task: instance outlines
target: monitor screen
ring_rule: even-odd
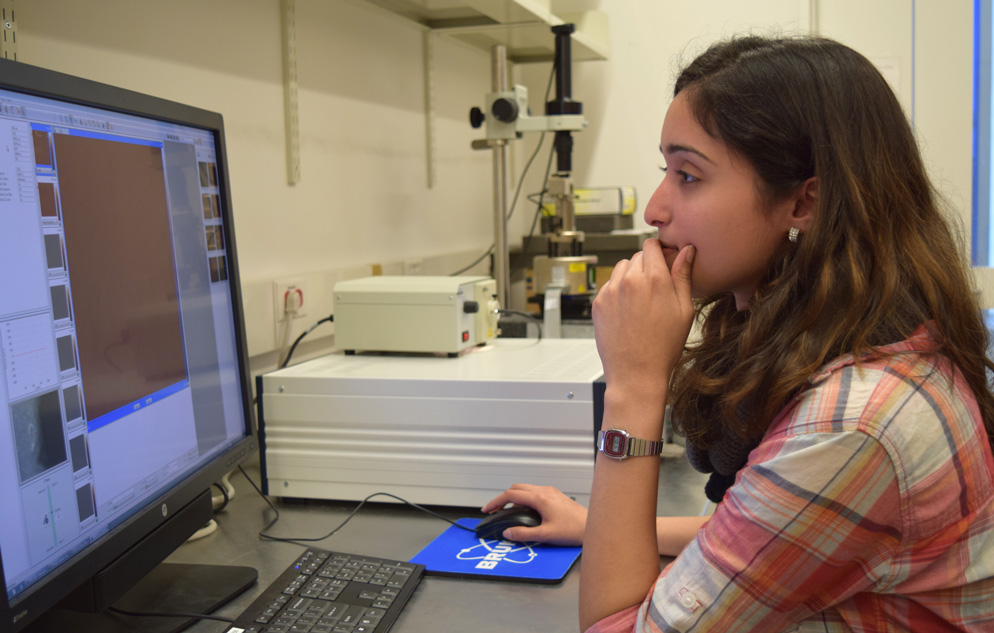
[[[255,448],[249,384],[224,149],[223,123],[220,115],[5,60],[0,65],[0,508],[0,559],[6,587],[6,613],[18,629],[160,527],[176,509],[193,500]]]

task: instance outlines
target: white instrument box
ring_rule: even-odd
[[[492,278],[480,276],[375,276],[336,283],[334,290],[335,345],[350,354],[356,351],[383,351],[445,353],[453,356],[464,350],[486,343],[497,336],[498,310],[496,283]]]
[[[586,505],[589,501],[595,453],[594,440],[602,419],[604,387],[601,364],[593,339],[497,339],[491,344],[469,350],[458,357],[336,353],[261,376],[258,380],[261,453],[264,491],[275,496],[358,501],[375,492],[390,492],[415,503],[460,506],[479,506],[517,482],[554,486]]]

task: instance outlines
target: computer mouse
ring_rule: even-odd
[[[475,533],[478,538],[491,540],[503,538],[503,533],[506,529],[519,526],[536,527],[541,524],[541,515],[535,510],[527,506],[519,505],[514,505],[507,508],[495,511],[483,518],[475,528]]]

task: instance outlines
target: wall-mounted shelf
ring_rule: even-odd
[[[506,46],[509,60],[513,62],[550,61],[554,53],[554,39],[550,36],[549,27],[569,22],[576,24],[577,29],[572,38],[573,61],[606,60],[610,50],[606,14],[596,11],[556,15],[551,12],[547,3],[540,0],[365,0],[369,3],[421,24],[434,33],[447,35],[483,50],[489,50],[498,43]]]

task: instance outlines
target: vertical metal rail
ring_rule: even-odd
[[[498,299],[502,308],[510,308],[510,287],[509,254],[507,240],[507,161],[508,144],[506,140],[501,139],[494,141],[493,152],[494,220],[495,231],[494,262],[494,275],[497,287]],[[492,92],[503,92],[507,90],[507,51],[505,45],[495,45],[491,50]]]
[[[295,26],[295,0],[281,0],[280,7],[281,11],[284,105],[286,148],[287,178],[289,184],[296,184],[300,179],[299,105],[297,87],[296,43]]]
[[[808,14],[808,30],[810,35],[820,35],[819,8],[819,0],[808,0],[808,4],[807,8]]]
[[[14,0],[0,0],[0,13],[2,32],[2,38],[0,38],[0,54],[3,58],[18,61],[17,48],[15,10],[15,4]]]
[[[423,55],[425,104],[426,138],[426,170],[427,186],[430,190],[436,182],[435,160],[435,117],[434,92],[434,40],[436,36],[431,29],[426,29],[423,34]]]

